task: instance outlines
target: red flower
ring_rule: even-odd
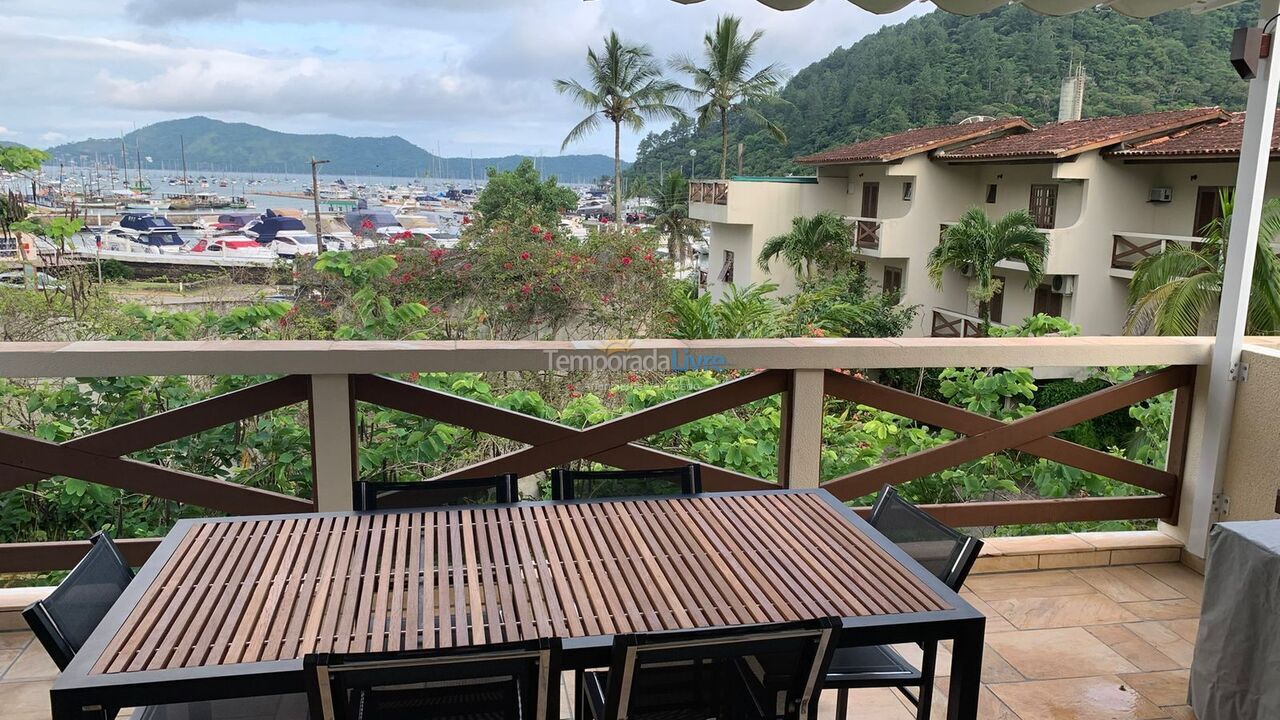
[[[652,253],[649,253],[644,256],[644,259],[648,262],[652,262],[654,261],[654,257]]]
[[[438,314],[442,313],[442,309],[438,306],[432,306],[430,311],[434,314]]]
[[[361,223],[361,229],[373,229],[374,225],[371,219],[365,218]]]
[[[521,286],[521,293],[525,295],[529,295],[532,291],[531,284],[526,283]]]
[[[629,256],[624,256],[621,261],[622,265],[627,266],[631,265],[633,261]]]
[[[543,235],[543,240],[549,243],[553,241],[554,237],[553,233],[548,230]]]
[[[569,393],[569,398],[577,398],[581,397],[581,393],[577,392],[573,392]]]
[[[611,296],[607,294],[601,296],[601,301],[604,303],[609,303],[611,300]]]
[[[639,376],[633,373],[628,375],[628,382],[635,383],[639,381]]]
[[[519,257],[523,261],[528,261],[531,257],[529,252],[522,252]]]
[[[503,264],[504,269],[508,270],[513,269],[514,265],[514,264],[510,262],[507,262]]]
[[[557,284],[553,284],[551,287],[551,292],[556,293],[560,293],[561,291],[561,287]]]
[[[472,269],[472,264],[468,262],[467,262],[462,265],[462,269],[465,271],[470,271],[468,270]]]
[[[409,378],[412,382],[417,383],[420,378],[420,373],[416,371],[409,373]]]
[[[575,384],[571,383],[567,383],[569,384],[566,384],[566,389],[571,390],[572,390],[576,389]]]
[[[535,225],[530,227],[530,233],[535,235],[542,234],[542,230],[539,226]]]

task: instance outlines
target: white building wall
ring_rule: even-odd
[[[971,206],[981,207],[993,220],[1012,210],[1028,210],[1032,184],[1058,184],[1055,228],[1049,231],[1050,251],[1046,274],[1076,276],[1076,292],[1063,298],[1063,316],[1091,335],[1122,334],[1127,311],[1127,279],[1111,275],[1113,234],[1131,232],[1191,236],[1198,187],[1231,185],[1235,178],[1235,163],[1126,162],[1102,157],[1096,150],[1064,163],[993,163],[947,164],[919,154],[895,164],[820,167],[816,184],[730,181],[728,206],[693,204],[691,216],[712,222],[710,290],[719,298],[725,289],[716,279],[725,248],[736,252],[735,281],[740,285],[770,281],[779,284],[782,295],[794,292],[797,284],[791,269],[776,261],[765,274],[754,261],[767,238],[787,232],[793,217],[828,211],[851,217],[860,216],[863,184],[879,182],[880,248],[862,253],[872,283],[879,286],[885,265],[903,269],[903,304],[922,306],[908,335],[929,335],[934,307],[974,315],[978,308],[966,291],[970,281],[949,270],[939,290],[927,275],[927,256],[938,241],[941,224],[954,222]],[[1018,323],[1032,313],[1035,289],[1026,287],[1026,272],[1008,267],[997,272],[1007,279],[1001,317],[1005,323]],[[1170,187],[1173,195],[1171,203],[1148,202],[1151,187]],[[1280,175],[1274,162],[1266,196],[1280,198]],[[986,203],[987,187],[996,184],[996,202]],[[903,199],[903,182],[912,182],[912,199]]]

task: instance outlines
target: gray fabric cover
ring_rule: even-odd
[[[1256,720],[1280,718],[1280,520],[1221,523],[1211,531],[1201,616],[1189,684],[1190,703],[1199,720]]]

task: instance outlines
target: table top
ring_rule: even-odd
[[[137,579],[148,583],[86,675],[118,677],[127,673],[294,660],[314,651],[355,652],[475,645],[545,637],[578,638],[636,632],[761,623],[829,616],[856,618],[951,610],[953,606],[861,528],[868,527],[823,492],[779,492],[708,494],[675,498],[479,506],[408,512],[326,514],[185,521],[174,530],[177,544],[161,565]]]

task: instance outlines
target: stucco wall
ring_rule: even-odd
[[[1260,348],[1246,348],[1242,359],[1249,364],[1248,380],[1238,386],[1230,436],[1227,463],[1222,491],[1230,500],[1230,512],[1223,520],[1247,520],[1280,519],[1275,509],[1280,482],[1280,467],[1276,459],[1276,442],[1280,435],[1280,414],[1276,410],[1276,398],[1280,396],[1280,351]]]

